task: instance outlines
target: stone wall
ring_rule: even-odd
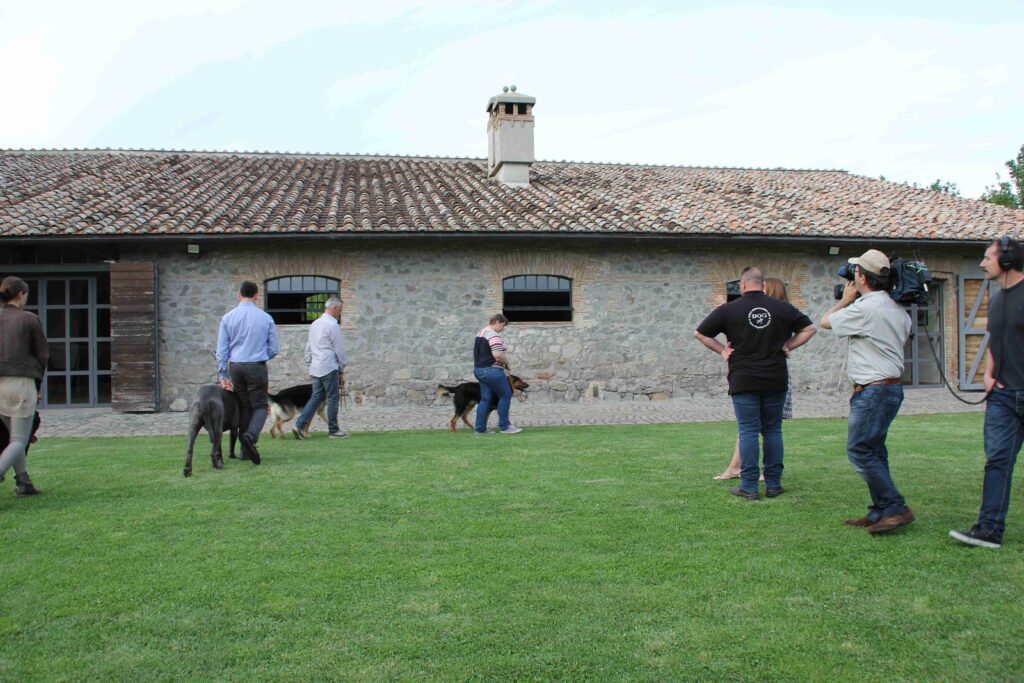
[[[350,357],[347,392],[350,400],[367,405],[426,404],[436,400],[436,385],[472,379],[472,339],[493,313],[501,310],[501,278],[518,274],[551,274],[573,278],[573,323],[518,323],[509,327],[510,356],[515,372],[531,381],[531,401],[642,400],[725,393],[725,363],[694,340],[693,331],[706,314],[725,299],[725,281],[736,279],[744,265],[760,265],[789,284],[791,299],[816,322],[832,304],[832,289],[839,264],[864,249],[844,247],[842,256],[828,257],[824,246],[776,248],[767,243],[733,243],[717,248],[686,242],[546,242],[531,246],[495,236],[494,241],[396,240],[371,241],[290,239],[204,244],[199,258],[188,258],[183,245],[159,251],[125,250],[124,260],[155,260],[159,266],[160,363],[162,407],[194,395],[197,386],[216,380],[215,347],[219,318],[237,303],[236,290],[242,279],[260,281],[284,275],[323,275],[340,279],[345,307],[342,322]],[[791,359],[791,374],[798,391],[845,391],[844,344],[823,331]],[[307,381],[302,358],[306,326],[280,326],[282,355],[269,364],[272,390]],[[947,328],[955,313],[955,273],[977,271],[975,260],[964,254],[929,253],[953,281],[947,288]],[[947,335],[947,371],[955,372],[956,334]]]

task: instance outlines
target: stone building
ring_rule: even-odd
[[[110,404],[124,411],[163,410],[215,378],[214,352],[218,320],[236,301],[237,283],[246,278],[261,283],[261,303],[278,321],[283,354],[269,364],[272,390],[306,380],[301,358],[307,325],[327,295],[339,293],[346,305],[342,321],[351,357],[347,390],[355,403],[394,405],[433,402],[437,384],[472,378],[471,339],[494,312],[503,310],[514,322],[509,334],[516,371],[531,380],[531,400],[649,400],[725,392],[722,361],[693,340],[693,329],[712,307],[726,300],[742,267],[755,264],[787,282],[793,302],[816,319],[831,305],[838,265],[869,247],[925,259],[936,279],[929,304],[912,309],[918,334],[908,345],[907,385],[937,386],[941,368],[954,386],[978,388],[987,294],[977,264],[989,238],[1020,231],[1024,212],[835,171],[677,167],[534,161],[534,98],[508,91],[488,102],[488,159],[90,150],[0,151],[0,271],[21,275],[33,285],[32,305],[44,321],[53,354],[43,399],[49,406]],[[846,391],[841,344],[824,332],[793,356],[792,369],[797,391]]]

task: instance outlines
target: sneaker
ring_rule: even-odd
[[[351,435],[349,432],[340,431],[338,432],[329,433],[329,438],[345,438]]]
[[[872,525],[867,527],[868,532],[872,534],[888,533],[913,522],[916,518],[908,507],[904,512],[894,515],[884,516]]]
[[[304,440],[306,437],[302,430],[296,427],[292,427],[291,431],[296,440]]]
[[[738,486],[729,489],[729,493],[735,496],[741,497],[751,501],[759,500],[760,496],[760,492],[748,492],[743,490]]]
[[[519,433],[523,431],[522,429],[510,424],[506,429],[503,430],[499,433],[506,434],[515,434]]]
[[[948,533],[950,537],[966,545],[996,549],[1001,547],[1001,538],[997,536],[994,532],[983,529],[979,525],[975,525],[968,531],[962,531],[952,530]]]
[[[785,489],[781,486],[775,488],[766,488],[765,493],[766,497],[770,498],[774,498],[779,496],[785,493]]]

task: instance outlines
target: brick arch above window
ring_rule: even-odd
[[[484,263],[492,278],[485,294],[486,307],[496,312],[502,310],[504,302],[504,283],[506,278],[522,275],[540,274],[564,278],[571,281],[572,322],[574,326],[588,326],[593,324],[592,311],[587,295],[587,288],[597,275],[597,265],[593,259],[584,254],[568,251],[564,252],[546,251],[510,251],[494,255]]]
[[[808,282],[808,266],[806,254],[789,255],[769,254],[756,255],[752,253],[739,256],[734,254],[718,253],[713,255],[701,257],[702,270],[705,280],[711,287],[711,294],[707,302],[709,306],[716,306],[726,302],[730,293],[728,283],[734,281],[738,282],[741,271],[748,266],[760,267],[767,277],[777,277],[785,282],[790,303],[802,310],[807,307],[808,301],[803,288]],[[834,281],[824,278],[822,287]]]
[[[252,254],[246,268],[238,276],[261,284],[257,302],[266,310],[265,283],[270,279],[307,273],[333,278],[340,281],[340,297],[344,303],[341,325],[342,329],[355,329],[359,323],[359,303],[356,296],[354,286],[360,279],[364,271],[364,262],[336,249],[326,248],[315,251],[304,249],[284,247],[272,253],[261,252]]]

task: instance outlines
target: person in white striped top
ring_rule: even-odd
[[[475,431],[479,434],[487,434],[487,420],[492,404],[496,402],[496,407],[499,417],[499,431],[504,434],[516,434],[523,430],[511,424],[509,414],[513,390],[509,378],[510,369],[507,354],[507,346],[501,334],[508,325],[508,320],[503,314],[494,314],[486,327],[482,329],[475,339],[474,350],[474,375],[480,384],[481,398],[477,408]]]

